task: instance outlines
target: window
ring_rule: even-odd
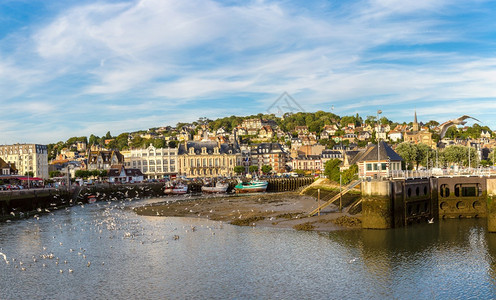
[[[449,197],[450,193],[450,190],[447,184],[442,184],[440,187],[440,193],[441,197]]]
[[[368,163],[367,165],[366,163],[366,170],[368,171],[372,171],[372,164]]]
[[[475,197],[480,196],[479,191],[478,184],[459,184],[455,185],[455,196],[458,197]]]

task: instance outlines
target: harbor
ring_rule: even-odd
[[[262,298],[269,295],[274,298],[362,298],[373,299],[396,298],[462,298],[468,296],[479,298],[491,298],[495,293],[493,279],[495,275],[496,247],[495,235],[487,233],[485,222],[481,219],[446,220],[432,224],[427,223],[387,230],[342,230],[326,233],[306,232],[259,226],[235,226],[223,221],[215,221],[202,218],[150,216],[137,215],[133,209],[162,202],[165,198],[152,198],[132,201],[122,199],[75,206],[51,212],[38,219],[24,219],[9,223],[0,223],[0,251],[6,255],[7,264],[0,258],[0,288],[3,298],[41,298],[76,299],[83,293],[96,298],[215,298],[219,295],[228,298]],[[169,201],[181,200],[185,196],[170,196]],[[330,288],[322,288],[322,282],[331,282]],[[452,283],[446,286],[446,278]]]

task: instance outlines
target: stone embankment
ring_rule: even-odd
[[[51,211],[81,203],[87,203],[90,198],[94,198],[98,201],[127,200],[137,199],[147,197],[157,197],[164,196],[163,189],[163,183],[146,183],[142,184],[100,184],[91,186],[77,187],[72,187],[70,192],[65,189],[48,188],[44,189],[35,189],[8,191],[0,191],[0,221],[31,217],[51,212]]]

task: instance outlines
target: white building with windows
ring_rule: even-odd
[[[160,179],[168,175],[176,175],[178,170],[177,163],[177,154],[178,152],[176,148],[155,148],[152,144],[148,148],[142,149],[132,149],[125,154],[125,168],[134,168],[138,169],[149,179]]]
[[[0,145],[0,157],[7,163],[13,164],[18,171],[18,175],[25,175],[29,172],[31,172],[32,176],[39,177],[45,179],[49,179],[48,164],[48,151],[46,145],[32,144],[16,144],[12,145]]]

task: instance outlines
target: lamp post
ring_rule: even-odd
[[[470,159],[471,154],[470,156],[471,152],[471,146],[469,142],[468,147],[468,168],[470,173],[471,163]]]
[[[377,128],[376,132],[377,142],[377,156],[378,160],[377,169],[377,178],[379,181],[380,177],[380,142],[379,133],[380,127],[379,116],[382,112],[381,110],[377,110]]]

